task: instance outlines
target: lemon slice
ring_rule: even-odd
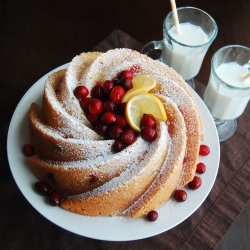
[[[142,87],[146,90],[148,91],[155,87],[156,86],[156,82],[155,79],[150,76],[146,75],[137,75],[132,79],[133,87],[137,88],[138,87]]]
[[[146,91],[148,90],[142,87],[133,87],[133,88],[127,91],[124,96],[121,102],[123,102],[121,103],[127,102],[133,97],[140,94],[148,92]]]
[[[143,93],[147,92],[156,86],[156,81],[152,77],[145,75],[138,75],[134,77],[132,81],[133,85],[133,88],[127,91],[124,96],[122,100],[122,104],[123,102],[127,102],[134,96]]]
[[[156,118],[160,120],[165,121],[167,118],[165,110],[163,105],[161,101],[154,95],[147,93],[142,93],[132,97],[126,104],[125,115],[128,122],[131,127],[132,128],[137,131],[140,132],[140,123],[141,119],[144,114],[151,114]]]

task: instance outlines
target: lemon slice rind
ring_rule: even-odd
[[[152,114],[155,118],[160,120],[165,121],[167,120],[167,116],[163,104],[155,95],[148,93],[145,92],[134,96],[130,99],[129,100],[126,105],[125,114],[127,121],[131,128],[139,132],[140,132],[140,123],[141,119],[144,114]]]
[[[156,85],[156,81],[152,77],[145,75],[138,75],[134,77],[132,81],[133,85],[133,88],[127,91],[124,96],[122,100],[122,103],[127,102],[133,97],[136,95],[147,92],[154,88]]]

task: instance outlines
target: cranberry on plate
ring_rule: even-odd
[[[179,189],[174,192],[174,197],[177,201],[182,202],[186,200],[187,198],[187,193],[183,190]]]
[[[200,145],[199,155],[200,154],[202,156],[207,156],[210,152],[210,148],[206,145]]]
[[[157,220],[158,219],[158,215],[157,211],[153,210],[151,211],[147,214],[147,218],[149,222],[150,220],[152,222]]]
[[[193,189],[194,190],[198,189],[202,184],[202,179],[198,176],[194,176],[193,180],[192,181],[188,183],[189,188]]]

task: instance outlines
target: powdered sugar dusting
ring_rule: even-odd
[[[102,206],[110,198],[117,197],[117,203],[110,214],[122,213],[128,215],[137,216],[142,214],[145,207],[150,208],[159,205],[158,197],[162,195],[162,188],[168,185],[170,194],[178,185],[183,186],[193,175],[193,170],[197,160],[200,135],[200,129],[199,116],[194,99],[182,78],[174,71],[162,63],[153,60],[135,51],[128,49],[116,49],[103,53],[94,52],[90,53],[83,53],[72,60],[66,72],[56,73],[49,78],[45,86],[42,116],[34,111],[31,117],[33,136],[41,139],[42,145],[48,143],[50,152],[43,149],[33,163],[38,167],[43,168],[57,176],[59,172],[72,177],[72,190],[85,190],[67,198],[65,202],[73,200],[80,201],[81,206],[90,200],[97,201],[95,207]],[[158,84],[151,92],[161,99],[167,112],[168,120],[158,124],[158,138],[150,144],[138,136],[137,141],[120,152],[114,154],[111,149],[114,140],[105,140],[94,131],[89,123],[74,94],[74,89],[79,85],[85,85],[90,91],[97,82],[101,84],[106,80],[112,80],[122,71],[138,64],[141,71],[134,73],[152,76]],[[88,186],[89,176],[94,176],[100,182],[94,186]],[[183,166],[184,153],[187,160]],[[126,202],[127,207],[123,207]],[[169,185],[170,180],[173,184]]]
[[[173,102],[167,98],[161,98],[165,99],[164,104],[168,113],[168,117],[169,117],[168,121],[169,125],[174,124],[174,129],[169,133],[171,142],[169,145],[168,153],[162,165],[161,170],[154,181],[143,195],[135,202],[128,208],[121,213],[128,215],[131,215],[141,207],[148,206],[146,205],[152,206],[148,208],[149,211],[155,208],[155,204],[150,202],[155,198],[153,194],[157,194],[163,187],[167,183],[170,176],[174,180],[173,176],[176,175],[178,179],[182,170],[182,162],[184,157],[186,142],[186,134],[185,123],[182,115]],[[168,191],[172,194],[173,190],[165,190],[165,196],[168,197],[167,192]]]
[[[161,168],[161,164],[159,164],[159,158],[165,158],[168,150],[169,144],[169,137],[166,126],[163,122],[160,126],[160,136],[155,141],[151,143],[147,143],[149,147],[147,155],[145,155],[145,158],[140,158],[136,161],[131,164],[118,176],[101,186],[89,192],[75,196],[67,197],[70,199],[83,199],[90,196],[96,196],[100,195],[104,193],[111,196],[110,192],[118,192],[123,197],[120,199],[125,199],[125,195],[129,195],[131,198],[131,194],[123,193],[122,190],[127,184],[132,182],[136,180],[136,185],[133,185],[134,193],[135,194],[145,189],[145,183],[140,181],[143,178],[145,178],[145,176],[153,181],[159,172]]]

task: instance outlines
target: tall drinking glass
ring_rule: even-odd
[[[160,60],[174,69],[194,88],[194,83],[193,79],[198,73],[201,67],[205,55],[209,47],[217,35],[218,29],[215,21],[211,16],[202,10],[192,7],[182,7],[177,9],[181,33],[178,33],[174,24],[174,19],[173,12],[170,12],[166,17],[163,24],[163,40],[159,41],[153,41],[146,44],[142,50],[142,53],[149,54],[154,50],[161,50],[161,55]]]
[[[226,46],[217,51],[214,55],[211,62],[211,71],[209,81],[203,97],[204,101],[208,107],[215,121],[220,141],[224,141],[230,138],[235,132],[237,127],[237,123],[236,119],[243,113],[248,103],[250,96],[250,48],[238,45],[229,45],[231,46]]]

